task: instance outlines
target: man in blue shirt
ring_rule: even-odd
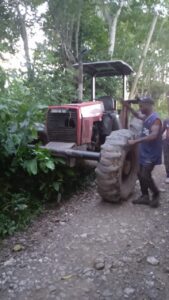
[[[159,203],[159,191],[152,177],[152,172],[155,166],[161,164],[162,150],[162,124],[160,119],[157,113],[153,111],[153,101],[151,97],[147,96],[139,99],[139,104],[142,115],[135,111],[127,104],[125,104],[134,116],[142,120],[143,122],[142,132],[140,137],[134,140],[129,140],[129,145],[135,145],[139,144],[139,168],[138,177],[140,184],[142,195],[138,199],[133,201],[134,204],[146,204],[152,207],[158,207]],[[152,198],[150,201],[149,194],[149,189],[152,193]]]

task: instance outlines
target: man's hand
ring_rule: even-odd
[[[130,105],[127,101],[123,101],[122,103],[124,107],[127,107],[125,108],[129,109],[132,107]]]
[[[137,144],[137,140],[129,140],[128,143],[129,145],[133,145]]]

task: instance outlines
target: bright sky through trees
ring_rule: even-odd
[[[23,47],[23,42],[21,38],[19,38],[19,40],[16,45],[16,52],[13,56],[10,52],[3,53],[4,60],[0,59],[1,66],[5,68],[6,69],[20,69],[25,70],[25,55]],[[45,39],[45,36],[41,26],[37,21],[34,25],[32,33],[28,28],[28,36],[29,40],[30,50],[31,58],[37,45],[37,43],[43,43]],[[47,8],[47,3],[44,3],[38,7],[37,10],[37,17],[39,17],[46,12]],[[30,16],[29,17],[31,20],[31,12],[29,12]]]

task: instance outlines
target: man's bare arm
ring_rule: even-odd
[[[135,111],[130,105],[130,104],[124,101],[123,104],[135,117],[141,120],[144,120],[145,118],[145,116],[139,114],[139,112]]]
[[[159,119],[155,121],[151,128],[151,133],[147,136],[141,137],[135,140],[129,140],[129,142],[127,142],[131,145],[137,144],[143,142],[147,142],[155,140],[158,136],[161,129],[161,122]]]

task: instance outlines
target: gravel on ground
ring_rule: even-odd
[[[131,201],[139,195],[139,188],[138,183],[131,198],[120,205],[102,202],[94,182],[87,189],[76,194],[67,202],[59,208],[54,207],[46,210],[43,215],[34,221],[28,229],[2,241],[0,245],[0,300],[12,299],[21,300],[44,300],[48,299],[63,300],[121,300],[125,299],[136,300],[169,300],[169,199],[168,195],[169,185],[163,183],[165,176],[164,168],[160,166],[155,168],[154,177],[162,191],[160,197],[161,204],[159,208],[152,208],[142,205],[133,205]]]

